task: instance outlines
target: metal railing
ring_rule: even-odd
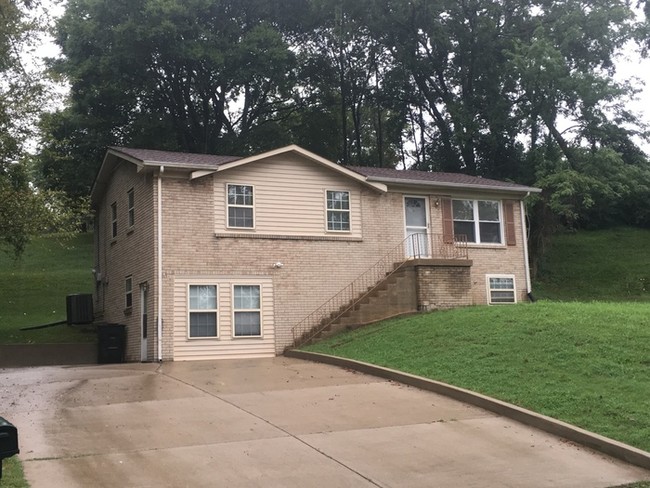
[[[415,233],[408,236],[398,245],[362,274],[323,304],[304,318],[301,322],[292,328],[293,340],[293,347],[297,347],[310,341],[342,316],[375,290],[378,286],[406,264],[409,260],[429,258],[440,259],[468,259],[467,236],[460,235],[454,236],[453,242],[443,235]]]

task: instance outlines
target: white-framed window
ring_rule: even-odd
[[[133,282],[132,275],[130,275],[126,277],[125,282],[125,307],[130,309],[133,305]]]
[[[232,184],[227,184],[227,198],[228,220],[228,227],[241,228],[254,228],[254,188],[252,185]]]
[[[515,279],[514,275],[486,275],[488,299],[488,304],[501,304],[516,303],[516,294]]]
[[[350,222],[350,191],[332,190],[326,190],[326,197],[327,230],[332,231],[349,232],[351,227]]]
[[[260,285],[233,285],[233,333],[234,337],[259,337],[262,335],[261,322],[261,289]]]
[[[111,237],[113,238],[117,237],[118,230],[117,213],[117,202],[113,202],[110,207],[111,217]]]
[[[128,226],[130,227],[134,226],[135,222],[135,208],[134,193],[134,189],[132,188],[127,192],[128,206]]]
[[[454,235],[467,235],[467,242],[474,243],[503,244],[502,228],[501,206],[499,201],[481,200],[466,200],[454,199],[452,205]]]
[[[189,285],[188,290],[188,325],[189,323],[188,336],[191,338],[214,338],[218,336],[217,318],[218,314],[217,285]]]

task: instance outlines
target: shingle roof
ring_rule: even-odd
[[[538,189],[514,183],[455,173],[417,171],[413,170],[399,170],[387,168],[352,166],[342,166],[366,178],[366,182],[401,182],[405,184],[412,184],[431,185],[445,187],[460,187],[483,188],[487,190],[500,190],[520,192],[538,192]],[[146,165],[165,165],[192,170],[196,169],[215,170],[220,166],[226,163],[246,159],[238,156],[231,156],[176,152],[168,151],[119,147],[111,147],[110,150],[137,160]]]
[[[348,166],[348,168],[365,176],[371,181],[398,180],[407,183],[439,183],[443,186],[464,186],[519,190],[522,191],[536,191],[537,189],[515,183],[456,173],[435,172],[431,172],[411,170],[399,170],[387,168]]]
[[[239,156],[230,156],[164,151],[160,150],[138,149],[119,147],[111,147],[110,149],[141,161],[144,163],[162,163],[178,167],[195,168],[215,169],[222,164],[241,159]]]

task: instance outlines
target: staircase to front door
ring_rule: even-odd
[[[412,260],[433,256],[438,259],[468,259],[466,240],[461,237],[451,243],[440,235],[426,235],[427,241],[431,240],[431,247],[421,245],[423,238],[421,234],[411,234],[374,265],[292,328],[293,338],[292,347],[298,347],[341,330],[417,311],[416,281],[413,268],[404,265]]]

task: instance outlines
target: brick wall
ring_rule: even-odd
[[[148,301],[149,322],[148,359],[154,359],[155,330],[154,229],[153,175],[137,173],[135,165],[123,161],[116,166],[102,199],[98,202],[95,212],[95,270],[101,273],[101,278],[95,289],[95,300],[94,307],[98,320],[110,323],[118,323],[127,325],[127,341],[126,360],[138,362],[141,358],[141,308],[140,285],[146,282],[149,286]],[[128,201],[127,192],[133,188],[134,194],[135,223],[132,227],[128,227]],[[127,309],[125,302],[125,280],[128,275],[132,276],[133,305]],[[117,206],[117,216],[118,232],[116,238],[112,237],[110,205],[115,202]]]
[[[464,263],[457,263],[415,264],[417,284],[418,310],[423,311],[430,311],[472,305],[471,260]]]

